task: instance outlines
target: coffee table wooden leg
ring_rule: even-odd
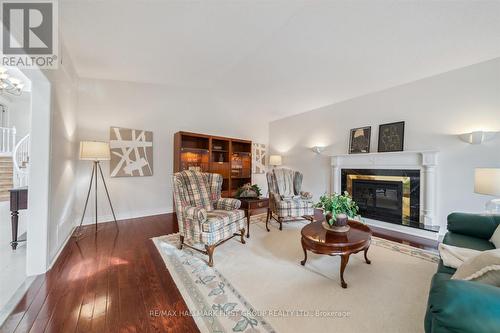
[[[342,288],[347,288],[347,284],[344,279],[344,272],[349,260],[349,254],[345,254],[347,255],[341,255],[341,266],[340,270],[341,284]]]
[[[307,251],[304,243],[302,239],[301,240],[302,247],[303,249],[304,255],[305,259],[300,262],[302,266],[303,265],[304,266],[307,260]]]
[[[247,233],[246,237],[249,238],[250,236],[250,212],[251,211],[247,210]]]
[[[366,247],[364,251],[364,257],[367,264],[371,264],[371,261],[368,259],[367,254],[369,247]]]

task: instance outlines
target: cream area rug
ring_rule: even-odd
[[[344,275],[348,288],[341,288],[339,275],[340,257],[319,255],[309,252],[306,266],[299,265],[304,256],[300,241],[300,230],[308,221],[286,222],[280,232],[273,223],[270,233],[266,231],[263,216],[257,216],[251,225],[251,237],[244,246],[235,238],[216,248],[213,269],[207,266],[207,256],[188,249],[177,250],[179,234],[158,237],[153,240],[189,309],[188,315],[193,316],[201,332],[419,332],[423,332],[423,323],[431,277],[435,272],[439,258],[437,254],[374,237],[368,253],[371,265],[365,263],[362,252],[351,256]]]

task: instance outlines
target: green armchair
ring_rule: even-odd
[[[428,302],[427,312],[425,318],[425,333],[449,333],[454,332],[469,333],[487,333],[500,331],[500,288],[489,285],[471,281],[451,280],[451,276],[455,273],[455,269],[444,266],[441,260],[437,272],[432,279]],[[500,216],[490,216],[461,213],[453,213],[448,216],[448,232],[443,239],[443,243],[450,245],[469,248],[482,251],[496,248],[489,240],[500,223]]]

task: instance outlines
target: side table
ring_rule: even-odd
[[[269,198],[240,198],[241,204],[240,209],[245,210],[245,215],[247,219],[247,233],[246,237],[249,238],[250,236],[250,218],[252,214],[256,211],[262,210],[266,210],[269,216]]]

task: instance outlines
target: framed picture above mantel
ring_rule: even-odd
[[[404,151],[404,134],[405,124],[404,120],[399,122],[389,123],[379,125],[378,150],[378,152],[389,152]]]
[[[371,127],[370,125],[365,127],[355,128],[350,130],[349,150],[349,154],[365,153],[369,153],[370,151]]]

